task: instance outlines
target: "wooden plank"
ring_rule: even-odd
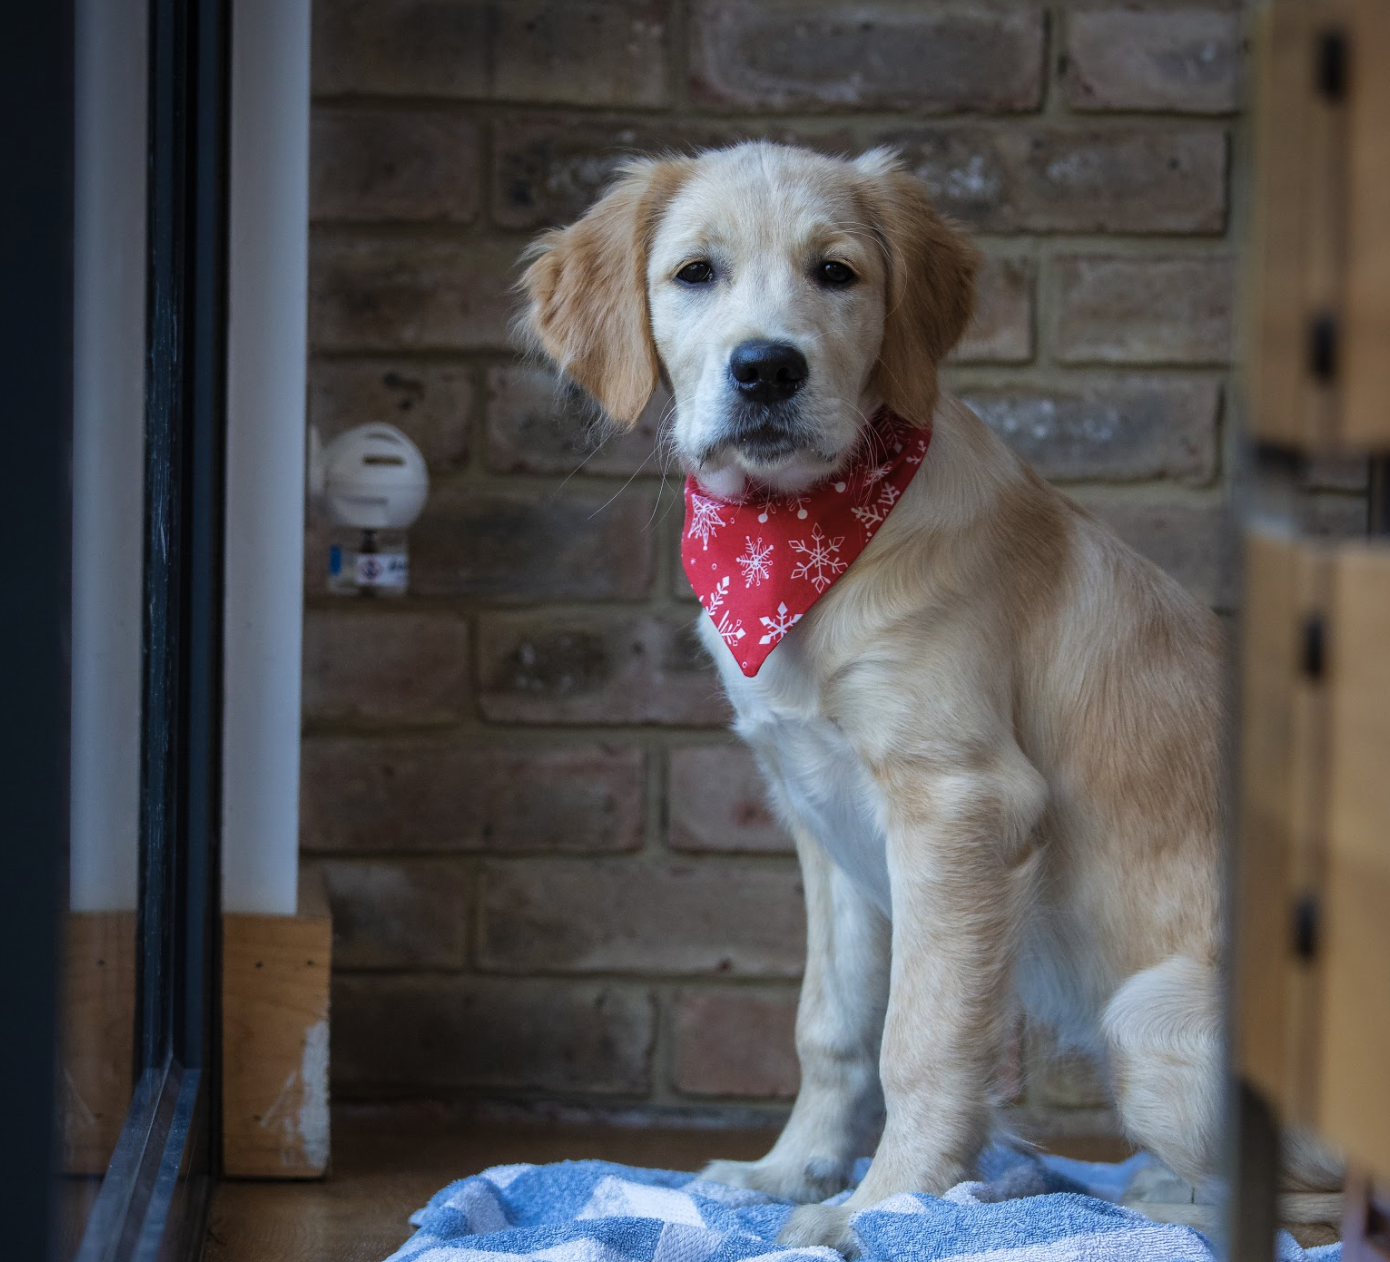
[[[1324,623],[1330,584],[1329,556],[1323,547],[1301,540],[1295,549],[1295,601],[1285,615],[1292,625],[1296,651],[1286,667],[1290,677],[1294,745],[1290,771],[1289,857],[1285,895],[1280,908],[1284,922],[1279,947],[1285,963],[1288,1006],[1285,1040],[1285,1087],[1282,1120],[1285,1124],[1315,1125],[1318,1079],[1316,1072],[1321,999],[1321,971],[1319,959],[1299,959],[1295,950],[1295,906],[1305,898],[1316,898],[1325,880],[1326,783],[1328,762],[1326,684],[1306,670],[1306,628],[1315,617]]]
[[[1390,651],[1390,546],[1341,548],[1334,559],[1329,625],[1330,750],[1327,862],[1320,951],[1323,997],[1319,1033],[1318,1129],[1364,1171],[1390,1178]]]
[[[1326,567],[1321,550],[1281,534],[1251,529],[1245,539],[1246,606],[1243,618],[1239,842],[1236,867],[1236,1065],[1286,1121],[1308,1121],[1313,1107],[1311,1060],[1317,1050],[1311,1039],[1317,1003],[1317,976],[1293,951],[1292,915],[1296,897],[1321,881],[1321,825],[1324,740],[1321,689],[1300,671],[1303,626],[1321,601]]]
[[[1251,530],[1245,540],[1245,612],[1242,622],[1242,675],[1240,759],[1240,822],[1236,877],[1236,1060],[1238,1069],[1276,1106],[1281,1106],[1286,1094],[1284,1033],[1288,1022],[1285,961],[1279,948],[1287,932],[1286,907],[1289,863],[1293,740],[1291,669],[1296,653],[1294,624],[1286,612],[1294,606],[1296,583],[1296,547],[1287,539]]]
[[[1347,233],[1348,265],[1344,302],[1345,345],[1339,438],[1343,447],[1390,451],[1390,311],[1390,73],[1390,5],[1384,0],[1343,0],[1350,37],[1347,113]]]
[[[62,1081],[61,1090],[63,1169],[71,1174],[99,1174],[105,1171],[126,1115],[132,1092],[135,1030],[136,918],[133,912],[69,912],[64,920]]]
[[[1335,443],[1341,397],[1337,347],[1333,352],[1333,375],[1321,379],[1313,371],[1312,331],[1316,320],[1331,319],[1339,341],[1345,336],[1343,302],[1346,265],[1346,117],[1345,103],[1318,90],[1320,51],[1325,38],[1342,26],[1339,0],[1294,0],[1307,25],[1296,73],[1285,88],[1305,119],[1302,134],[1305,148],[1299,156],[1305,186],[1307,235],[1302,263],[1305,274],[1298,343],[1292,348],[1298,375],[1296,443],[1308,451]]]
[[[326,1174],[329,1158],[328,1072],[330,974],[332,927],[320,878],[306,868],[300,875],[300,913],[293,917],[232,914],[223,915],[223,1109],[224,1173],[231,1177],[312,1178]]]
[[[1310,109],[1313,36],[1322,6],[1312,0],[1281,0],[1260,7],[1254,17],[1255,147],[1254,237],[1251,255],[1252,349],[1247,377],[1249,427],[1255,438],[1266,442],[1295,446],[1304,440],[1309,296],[1307,291],[1312,233],[1312,113]]]

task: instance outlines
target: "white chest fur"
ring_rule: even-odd
[[[877,789],[854,748],[835,722],[823,713],[810,673],[801,657],[799,636],[795,633],[772,653],[754,678],[744,676],[708,617],[701,617],[700,634],[719,669],[737,716],[735,729],[759,755],[775,809],[811,834],[868,899],[891,917],[885,840]]]

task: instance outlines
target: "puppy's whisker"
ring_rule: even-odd
[[[634,479],[640,474],[642,470],[651,459],[653,453],[649,453],[618,490],[606,501],[590,514],[588,520],[591,520],[613,503],[631,484]]]
[[[664,410],[659,421],[654,449],[661,469],[661,479],[651,513],[643,531],[651,529],[659,511],[666,486],[669,459],[674,456],[674,433],[667,423],[674,414],[676,405],[674,398]],[[663,445],[671,446],[670,455],[664,459],[662,451]]]
[[[583,469],[585,465],[599,453],[613,435],[611,431],[602,438],[566,476],[550,495],[552,499],[562,491],[570,480]]]

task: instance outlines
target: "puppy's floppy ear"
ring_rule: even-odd
[[[531,301],[523,323],[552,359],[598,401],[614,422],[634,425],[658,383],[659,363],[650,327],[646,272],[649,242],[661,212],[689,172],[690,160],[639,160],[627,165],[606,195],[572,226],[544,234],[530,250],[531,262],[520,282]]]
[[[922,183],[902,170],[896,155],[887,149],[875,149],[854,163],[860,174],[860,194],[878,234],[886,261],[887,289],[884,337],[872,384],[886,405],[905,420],[929,426],[938,394],[937,367],[963,335],[973,312],[974,281],[982,257],[972,243],[936,212]]]

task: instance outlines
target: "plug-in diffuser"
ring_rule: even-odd
[[[405,531],[419,517],[429,489],[425,460],[413,442],[396,427],[381,422],[358,426],[337,436],[311,458],[311,488],[332,523],[347,537],[335,539],[330,547],[328,585],[330,592],[368,595],[403,595],[408,584],[408,556]]]

